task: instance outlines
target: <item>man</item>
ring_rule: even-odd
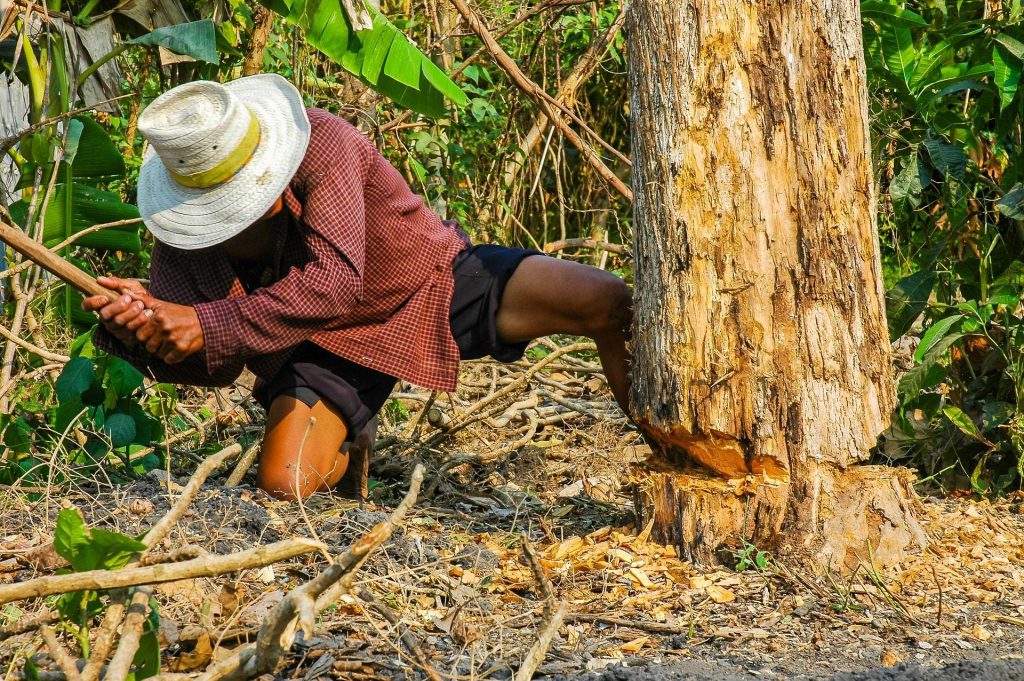
[[[628,341],[632,296],[620,279],[598,269],[520,249],[471,244],[456,224],[441,222],[361,133],[342,119],[321,110],[305,109],[298,91],[279,75],[258,75],[222,84],[204,81],[178,86],[159,97],[140,115],[139,128],[150,144],[137,183],[142,219],[157,240],[151,259],[151,291],[130,280],[100,276],[99,283],[124,294],[113,303],[100,296],[85,299],[84,308],[100,314],[96,345],[128,359],[158,380],[208,386],[229,385],[247,365],[259,379],[254,394],[268,412],[257,477],[260,487],[277,498],[292,499],[346,484],[350,456],[340,451],[368,426],[399,378],[436,390],[455,390],[459,360],[490,355],[505,362],[520,358],[529,340],[556,332],[594,337],[612,392],[625,410],[628,398]],[[352,470],[365,468],[367,435]]]

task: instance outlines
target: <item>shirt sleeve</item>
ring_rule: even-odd
[[[245,361],[237,360],[222,363],[215,371],[208,371],[205,350],[199,351],[178,364],[168,364],[158,357],[150,353],[140,343],[127,346],[107,331],[102,325],[98,325],[93,336],[94,345],[101,350],[130,362],[145,375],[161,382],[211,387],[228,387],[242,372]],[[155,297],[183,304],[199,295],[192,278],[182,264],[175,262],[173,254],[164,246],[157,242],[152,253],[150,274],[152,281],[150,293]]]
[[[267,354],[294,346],[321,330],[325,324],[350,309],[361,296],[361,279],[354,268],[329,241],[309,229],[306,242],[312,259],[302,267],[294,267],[277,282],[249,294],[195,305],[204,334],[206,364],[208,373],[213,375],[229,362]]]

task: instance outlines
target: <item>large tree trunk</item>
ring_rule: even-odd
[[[821,3],[768,0],[741,3],[730,0],[633,0],[629,49],[634,168],[636,313],[633,402],[640,423],[668,458],[642,475],[636,498],[641,519],[654,521],[655,536],[675,543],[693,559],[710,560],[721,546],[742,539],[816,556],[835,568],[867,558],[869,542],[877,563],[890,563],[925,539],[908,506],[913,494],[904,471],[859,466],[887,423],[895,398],[884,305],[868,139],[865,79],[858,0]],[[719,478],[686,468],[683,453],[720,471]],[[750,474],[745,483],[726,482]]]

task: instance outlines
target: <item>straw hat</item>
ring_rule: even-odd
[[[300,94],[285,78],[272,74],[250,76],[224,84],[201,80],[175,87],[154,100],[139,117],[138,128],[149,143],[138,181],[138,203],[144,222],[158,240],[173,247],[190,250],[212,246],[233,237],[259,219],[285,190],[303,159],[310,137],[310,126]]]

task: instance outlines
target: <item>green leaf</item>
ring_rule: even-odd
[[[156,676],[160,670],[160,647],[157,635],[160,620],[158,605],[155,599],[150,599],[150,613],[147,618],[145,630],[139,641],[139,646],[133,660],[136,671],[134,676],[137,680]]]
[[[0,416],[0,421],[6,422],[3,435],[3,444],[9,450],[17,454],[26,454],[31,451],[33,436],[33,430],[25,420],[21,417],[12,418],[6,414]]]
[[[942,408],[943,415],[955,426],[962,432],[977,441],[991,447],[995,445],[985,438],[978,429],[970,417],[957,407],[952,405],[947,405]]]
[[[952,177],[963,181],[967,160],[967,156],[961,147],[952,145],[936,139],[927,139],[922,142],[935,168],[947,178]]]
[[[933,271],[923,271],[909,275],[898,282],[886,293],[886,304],[888,324],[890,331],[890,339],[894,341],[906,333],[915,321],[927,306],[929,298],[938,280],[938,274]]]
[[[992,59],[994,71],[994,81],[1000,93],[1000,106],[1003,110],[1012,102],[1016,95],[1021,80],[1022,64],[1020,60],[1013,57],[1008,50],[1000,45],[996,45],[993,49]]]
[[[435,118],[445,113],[445,97],[459,106],[466,103],[466,96],[458,86],[376,9],[367,4],[366,8],[372,19],[372,28],[356,32],[339,0],[293,0],[284,14],[280,2],[260,1],[303,29],[308,42],[365,83],[402,106]]]
[[[136,436],[137,431],[135,421],[130,415],[123,413],[115,413],[108,416],[103,426],[110,435],[113,447],[123,447],[132,443]]]
[[[65,508],[60,511],[56,524],[53,543],[55,552],[70,563],[75,571],[80,571],[92,568],[80,567],[79,555],[82,546],[89,541],[89,532],[79,511],[75,508]]]
[[[1009,218],[1019,220],[1024,220],[1024,184],[1017,183],[997,202],[996,207],[999,212]]]
[[[95,378],[94,364],[92,360],[84,357],[73,357],[65,366],[55,384],[58,399],[63,403],[79,397],[91,386]]]
[[[921,158],[916,146],[905,162],[900,173],[894,177],[889,186],[889,193],[894,203],[905,203],[915,210],[921,203],[921,195],[925,187],[931,180],[931,174],[930,170]]]
[[[216,33],[213,21],[209,19],[203,19],[198,21],[162,27],[144,35],[126,41],[131,44],[161,46],[173,52],[192,57],[213,64],[218,63],[219,59],[216,47]]]
[[[898,77],[899,81],[909,90],[916,64],[917,52],[914,45],[912,34],[908,28],[894,24],[885,24],[880,27],[881,43],[884,59],[889,71]]]
[[[105,378],[106,385],[110,387],[120,396],[130,395],[134,390],[142,386],[144,381],[144,375],[128,362],[119,358],[111,356],[109,358]]]
[[[945,376],[945,368],[938,362],[952,346],[965,335],[960,333],[949,335],[944,337],[935,344],[919,364],[909,371],[901,380],[899,384],[899,392],[904,400],[917,397],[922,390],[932,387],[942,381]]]
[[[384,73],[398,82],[418,90],[420,89],[421,63],[421,54],[403,35],[399,34],[392,43],[384,67]]]
[[[1024,262],[1015,259],[990,285],[993,290],[1003,289],[1020,290],[1024,289]]]
[[[99,528],[92,528],[90,532],[89,547],[95,553],[96,567],[88,569],[100,569],[116,570],[129,563],[138,552],[146,548],[145,544],[134,538],[120,533]]]
[[[73,120],[84,126],[78,145],[78,153],[72,164],[73,175],[77,178],[119,177],[124,175],[126,171],[123,157],[102,126],[88,116],[76,116]]]
[[[1024,43],[1005,33],[1001,33],[994,37],[995,42],[1006,48],[1018,61],[1024,61]]]
[[[927,21],[917,13],[880,0],[864,0],[861,4],[861,12],[864,17],[880,17],[887,23],[901,23],[911,26],[928,26]]]
[[[916,90],[931,74],[951,57],[954,53],[956,46],[955,42],[944,40],[933,46],[924,54],[920,58],[914,70],[910,85]]]
[[[940,319],[929,327],[925,333],[914,355],[916,361],[921,362],[929,350],[948,334],[951,329],[962,321],[966,316],[958,314]]]

